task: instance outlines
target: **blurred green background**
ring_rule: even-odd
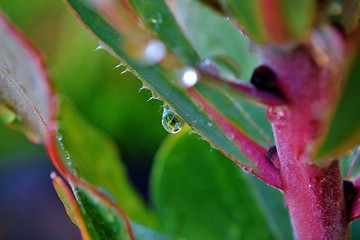
[[[27,4],[22,0],[0,0],[0,7],[7,17],[21,29],[44,55],[50,75],[61,98],[69,99],[75,106],[78,112],[94,126],[112,137],[119,147],[122,158],[128,169],[129,177],[145,198],[148,199],[148,179],[150,168],[154,154],[167,134],[161,125],[162,103],[156,100],[148,101],[151,95],[148,90],[138,92],[141,87],[141,82],[130,73],[121,74],[124,68],[114,68],[120,62],[104,50],[95,51],[98,43],[75,18],[67,8],[62,1],[34,0]],[[51,199],[56,199],[49,176],[52,167],[46,156],[44,148],[28,142],[21,134],[0,125],[0,178],[4,181],[0,181],[0,205],[7,206],[2,203],[11,196],[12,184],[22,179],[29,184],[25,187],[29,193],[22,192],[25,200],[35,198],[36,190],[45,185]],[[41,174],[43,180],[31,182],[29,178],[38,176]],[[14,224],[25,217],[19,213],[18,220],[16,216],[12,217]],[[15,209],[18,203],[15,194],[11,203]],[[7,213],[0,206],[0,215],[3,220]],[[59,200],[53,200],[59,202],[59,214],[65,214]],[[33,175],[29,174],[28,178],[18,178],[32,171],[36,171]],[[46,195],[39,193],[36,199],[45,199]],[[9,229],[0,229],[0,232],[11,234]],[[12,221],[8,219],[5,224],[11,227]],[[19,235],[3,235],[12,239]],[[52,224],[49,220],[38,224]],[[71,225],[65,215],[62,219]],[[38,239],[34,232],[33,239]],[[46,230],[46,225],[41,227]],[[6,188],[11,192],[5,192]],[[0,239],[4,239],[1,234]]]

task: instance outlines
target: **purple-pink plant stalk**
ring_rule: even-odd
[[[235,134],[234,141],[248,158],[252,160],[254,168],[250,169],[238,164],[265,182],[283,191],[293,227],[295,239],[349,239],[349,223],[360,216],[360,178],[353,183],[349,181],[345,185],[341,175],[339,162],[335,159],[314,160],[314,151],[323,138],[328,127],[328,120],[335,106],[341,90],[341,81],[344,81],[344,58],[350,41],[345,40],[342,35],[333,28],[319,29],[326,34],[314,32],[314,37],[322,34],[328,39],[314,38],[316,42],[284,48],[273,46],[260,47],[261,65],[258,69],[260,77],[265,79],[255,79],[254,86],[232,83],[233,87],[244,94],[257,99],[267,105],[267,116],[273,128],[276,146],[271,148],[267,154],[263,148],[233,127],[193,89],[187,92],[200,104],[213,120],[226,134]],[[206,71],[200,70],[202,74],[209,75]],[[264,93],[267,87],[270,93]],[[224,83],[224,80],[219,79],[213,78]],[[274,93],[280,95],[275,98]],[[257,87],[264,89],[253,89]]]

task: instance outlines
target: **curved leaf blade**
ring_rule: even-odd
[[[311,0],[296,2],[284,0],[267,0],[245,1],[227,0],[221,2],[226,10],[239,22],[240,26],[244,28],[246,33],[257,42],[274,43],[283,43],[292,40],[303,40],[310,32],[314,24],[315,18],[316,2]]]
[[[83,239],[86,240],[91,239],[85,223],[83,218],[79,209],[79,207],[71,191],[62,179],[54,172],[52,172],[51,175],[53,185],[56,192],[64,206],[67,213],[70,218],[75,225],[77,225],[80,230]]]
[[[202,60],[212,60],[217,67],[222,68],[215,60],[220,58],[229,62],[233,62],[237,71],[233,71],[233,74],[242,73],[233,77],[241,77],[242,79],[249,80],[253,69],[258,63],[257,54],[250,51],[250,40],[239,32],[232,23],[212,10],[197,1],[191,0],[178,1],[180,0],[165,1],[163,0],[149,1],[130,0],[130,1],[136,12],[147,25],[150,28],[157,33],[161,40],[165,42],[175,54],[182,59],[185,58],[184,62],[192,65],[197,64]],[[183,54],[185,48],[189,51],[195,52],[198,55],[189,59],[188,54]],[[156,20],[161,18],[161,24]],[[205,21],[208,27],[203,26]],[[243,57],[246,56],[246,61]]]
[[[75,109],[71,106],[69,102],[65,102],[60,105],[58,122],[59,122],[58,150],[62,155],[62,159],[69,169],[79,178],[103,190],[121,206],[133,220],[151,225],[154,223],[150,213],[145,206],[138,194],[131,185],[126,174],[125,169],[119,160],[119,155],[114,144],[109,137],[104,134],[93,127],[80,116]]]
[[[131,227],[133,231],[133,237],[132,235],[127,228],[126,224],[122,219],[123,217],[106,202],[94,192],[86,188],[86,186],[75,185],[77,196],[77,200],[69,188],[60,177],[59,177],[53,172],[51,175],[54,187],[62,202],[69,216],[72,220],[74,224],[78,226],[81,232],[83,239],[131,239],[133,238],[137,240],[168,240],[169,238],[163,235],[136,223],[131,223]]]
[[[130,0],[129,2],[133,8],[136,13],[146,25],[148,27],[157,33],[158,37],[177,55],[186,63],[192,65],[196,64],[200,59],[197,52],[193,48],[181,31],[182,30],[178,27],[174,18],[167,6],[163,0],[145,1],[134,0]]]
[[[99,194],[80,182],[76,181],[72,184],[73,192],[70,191],[69,187],[65,184],[61,178],[52,173],[53,183],[55,189],[66,209],[70,217],[73,221],[80,229],[83,239],[127,239],[134,240],[133,234],[128,224],[126,217],[119,213],[118,209],[116,209]]]
[[[31,141],[38,143],[43,142],[46,131],[47,131],[45,121],[47,120],[49,107],[53,95],[43,61],[41,55],[23,35],[6,19],[4,15],[0,11],[0,101],[2,118],[6,117],[7,124],[14,125],[24,132]],[[9,114],[15,115],[9,120]]]
[[[359,83],[360,74],[360,53],[358,49],[354,60],[350,69],[345,77],[339,101],[329,124],[329,128],[320,147],[315,157],[320,158],[337,157],[339,156],[348,150],[351,149],[360,143],[360,111],[355,110],[353,105],[359,103],[360,81]]]
[[[151,176],[151,186],[152,198],[163,228],[172,236],[181,238],[204,239],[284,239],[291,238],[291,231],[287,231],[281,228],[291,227],[281,195],[277,190],[271,188],[263,193],[263,197],[258,195],[254,189],[264,183],[250,181],[240,170],[233,165],[222,155],[216,151],[211,151],[207,143],[201,141],[194,135],[184,132],[178,135],[169,137],[158,152]],[[284,220],[282,226],[276,224],[279,219]],[[272,207],[278,211],[272,212]]]

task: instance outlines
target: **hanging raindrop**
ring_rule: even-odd
[[[184,124],[180,116],[179,116],[172,110],[166,105],[164,105],[162,119],[162,124],[163,126],[166,131],[172,134],[175,134],[179,132],[182,128]]]

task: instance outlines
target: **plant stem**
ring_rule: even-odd
[[[349,239],[348,221],[342,179],[338,161],[325,160],[321,161],[311,161],[315,150],[324,135],[327,128],[329,113],[336,103],[339,86],[341,80],[338,66],[331,59],[323,65],[317,64],[308,48],[304,46],[299,46],[291,50],[281,51],[274,49],[263,49],[262,56],[263,63],[271,68],[276,74],[282,91],[289,101],[287,105],[276,107],[268,107],[267,114],[273,127],[280,168],[280,173],[282,185],[294,232],[295,239]]]
[[[281,173],[285,198],[289,211],[294,231],[294,235],[296,239],[348,239],[349,235],[347,217],[341,177],[338,162],[333,162],[329,167],[323,168],[313,165],[305,164],[298,161],[289,161],[280,157],[281,164]]]

